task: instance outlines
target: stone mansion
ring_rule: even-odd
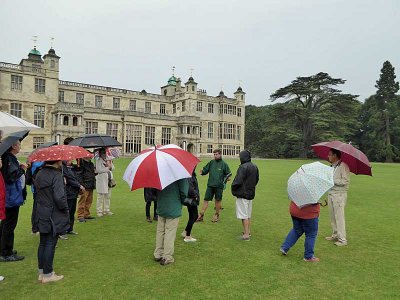
[[[66,137],[77,137],[84,134],[99,133],[111,135],[123,144],[122,155],[133,155],[154,144],[176,144],[198,156],[211,155],[214,149],[219,148],[228,156],[237,155],[244,147],[245,103],[245,94],[239,86],[232,99],[227,97],[222,90],[218,96],[208,96],[205,90],[199,89],[192,76],[183,85],[180,78],[173,76],[169,78],[167,84],[161,87],[161,94],[152,94],[145,91],[138,91],[60,80],[59,75],[60,58],[52,47],[43,57],[36,47],[29,52],[27,59],[22,59],[19,64],[0,62],[0,110],[5,111],[41,127],[41,129],[31,131],[22,143],[22,152],[27,153],[44,143],[52,141],[62,142]]]

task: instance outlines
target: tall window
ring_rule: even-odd
[[[86,121],[85,132],[85,134],[91,134],[98,133],[98,122],[96,122]]]
[[[64,116],[63,119],[63,125],[65,126],[69,126],[69,117],[68,116]]]
[[[132,111],[136,111],[136,100],[132,100],[132,98],[129,103],[129,110]]]
[[[22,76],[16,75],[11,75],[11,90],[22,90]]]
[[[223,112],[224,106],[225,105],[221,104],[219,106],[219,114],[222,114]]]
[[[164,104],[160,104],[160,115],[165,115],[166,113],[166,105]]]
[[[204,104],[200,101],[197,101],[197,104],[196,111],[201,112],[202,112],[202,104]]]
[[[33,137],[33,149],[37,149],[40,145],[44,144],[44,137]]]
[[[215,125],[211,122],[208,122],[208,138],[212,139],[213,137],[214,130],[214,126],[212,125]]]
[[[237,137],[236,135],[237,140],[241,140],[241,126],[237,126]]]
[[[95,107],[98,108],[102,108],[103,96],[97,95],[95,95]]]
[[[186,109],[186,102],[184,101],[182,101],[182,111],[183,113]]]
[[[208,103],[208,113],[213,114],[214,112],[214,104],[210,103]]]
[[[45,79],[35,78],[35,92],[38,93],[45,93]]]
[[[113,98],[113,109],[118,110],[120,109],[120,98]]]
[[[242,116],[242,109],[238,107],[237,110],[237,116],[240,117]]]
[[[222,152],[223,155],[227,155],[232,156],[236,154],[235,149],[236,149],[234,145],[223,145]]]
[[[213,153],[213,145],[212,144],[208,144],[207,147],[207,153]]]
[[[82,105],[84,105],[84,94],[82,93],[76,93],[76,103]]]
[[[42,128],[44,128],[44,122],[45,110],[45,106],[39,105],[34,105],[34,125],[38,126]]]
[[[17,117],[21,118],[22,114],[22,104],[20,103],[11,103],[10,106],[10,114],[11,114]]]
[[[155,141],[155,127],[151,126],[145,126],[145,144],[148,145],[154,145]]]
[[[131,153],[131,154],[135,153],[139,153],[141,150],[142,125],[133,125],[129,124],[127,125],[126,126],[126,132],[125,149],[125,153]]]
[[[240,146],[236,146],[236,155],[239,155],[240,153]]]
[[[161,143],[162,145],[166,145],[171,143],[171,128],[162,127],[162,134]]]
[[[73,126],[78,126],[78,118],[79,117],[75,116],[73,118]]]
[[[50,66],[51,68],[55,68],[55,60],[51,60],[50,62]]]
[[[106,126],[106,134],[111,136],[116,139],[118,139],[118,124],[116,123],[107,123]]]
[[[58,93],[58,101],[60,102],[64,102],[64,91],[61,91],[61,89]]]
[[[151,113],[151,102],[145,102],[145,113]]]
[[[219,139],[222,139],[223,137],[223,123],[219,123]]]
[[[177,113],[176,112],[176,104],[173,104],[172,106],[173,114]]]
[[[226,139],[235,139],[236,124],[225,123],[223,125],[224,129],[224,133],[223,138]]]

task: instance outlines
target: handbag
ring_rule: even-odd
[[[112,176],[111,172],[108,172],[108,187],[110,188],[114,188],[116,186],[116,182],[114,178]]]
[[[182,202],[183,205],[188,206],[198,206],[199,204],[199,203],[198,199],[194,198],[187,198],[189,197],[185,198]]]

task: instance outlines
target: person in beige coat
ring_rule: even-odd
[[[95,167],[96,177],[96,189],[98,194],[97,197],[97,204],[96,208],[98,217],[101,217],[105,215],[110,215],[114,214],[110,211],[110,205],[111,189],[108,185],[110,175],[112,179],[112,172],[114,168],[112,161],[107,159],[105,148],[99,149],[99,157],[96,161]]]
[[[350,171],[348,165],[341,160],[341,152],[335,149],[331,149],[328,155],[328,159],[334,169],[334,186],[328,191],[328,202],[332,231],[332,235],[325,238],[326,240],[333,241],[336,246],[346,246],[347,242],[345,224],[345,215],[344,210],[347,200],[347,193],[350,181]]]

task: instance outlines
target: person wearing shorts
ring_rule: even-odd
[[[221,149],[216,149],[213,151],[214,155],[214,159],[207,163],[206,165],[200,172],[201,175],[205,175],[209,174],[206,191],[202,208],[198,218],[196,222],[201,222],[208,207],[209,201],[215,200],[215,213],[212,219],[212,222],[218,222],[219,220],[224,186],[230,178],[231,174],[229,167],[226,162],[222,160]]]
[[[236,198],[236,217],[242,221],[243,231],[241,239],[249,242],[250,238],[250,223],[252,211],[252,202],[255,197],[255,188],[259,180],[259,172],[257,166],[251,162],[251,153],[247,150],[242,150],[239,155],[241,163],[238,169],[235,177],[231,187],[232,193]]]

